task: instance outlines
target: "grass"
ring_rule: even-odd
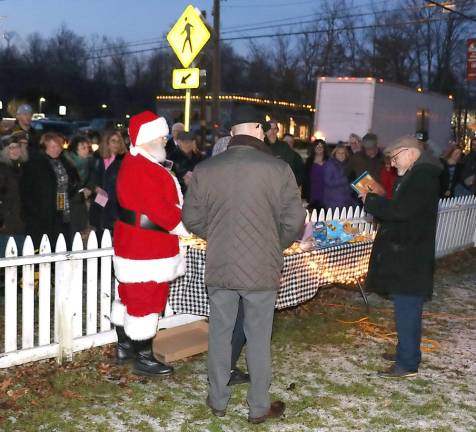
[[[205,404],[207,379],[205,354],[175,363],[176,375],[161,380],[132,376],[127,366],[117,366],[112,362],[113,351],[111,345],[75,355],[74,362],[59,366],[50,360],[0,371],[0,431],[10,432],[57,431],[171,431],[189,432],[270,431],[465,431],[476,430],[476,380],[474,372],[474,353],[464,344],[467,337],[469,348],[476,343],[476,320],[462,319],[476,315],[473,288],[476,277],[476,252],[472,250],[439,262],[436,280],[438,295],[432,305],[425,309],[438,314],[426,319],[425,337],[432,337],[441,343],[440,352],[425,353],[421,372],[418,377],[407,380],[380,380],[375,372],[389,365],[380,358],[380,353],[392,349],[391,340],[381,336],[393,330],[392,313],[389,304],[374,296],[370,298],[372,309],[367,321],[379,325],[380,333],[356,322],[366,314],[359,294],[336,289],[325,290],[315,299],[297,308],[276,313],[273,338],[273,361],[274,379],[270,390],[273,399],[283,399],[287,405],[286,417],[251,427],[247,421],[246,385],[234,386],[225,419],[212,417]]]

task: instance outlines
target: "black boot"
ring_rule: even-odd
[[[173,367],[160,362],[155,357],[152,350],[152,338],[150,339],[141,341],[131,340],[135,351],[135,358],[132,371],[134,374],[148,376],[167,375],[172,374],[174,370]]]
[[[124,330],[124,327],[120,326],[115,326],[118,341],[116,347],[116,361],[118,364],[133,360],[135,357],[135,353],[133,347],[131,343],[131,339],[127,336]]]

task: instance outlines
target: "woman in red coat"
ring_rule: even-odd
[[[391,161],[389,157],[385,157],[384,161],[384,165],[382,167],[380,171],[380,182],[386,191],[385,198],[391,199],[393,194],[393,187],[397,177],[397,172],[395,168],[391,166]]]

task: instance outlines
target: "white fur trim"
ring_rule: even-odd
[[[159,117],[157,119],[141,125],[135,141],[135,146],[139,146],[142,144],[147,143],[157,138],[169,135],[169,129],[166,121],[164,117]]]
[[[187,237],[191,235],[183,224],[183,222],[180,222],[178,225],[168,232],[171,234],[173,234],[178,236]]]
[[[159,165],[159,161],[158,161],[144,149],[140,146],[139,147],[135,146],[131,146],[130,150],[129,150],[131,155],[134,156],[141,155],[151,162],[156,164]]]
[[[111,313],[110,317],[111,323],[117,326],[124,326],[124,323],[126,311],[126,307],[121,301],[116,299],[112,304]]]
[[[122,283],[158,282],[158,283],[171,281],[185,274],[186,266],[184,256],[180,253],[173,257],[147,260],[139,260],[129,259],[118,256],[113,257],[114,268],[116,278]]]
[[[124,327],[125,333],[133,340],[145,340],[153,338],[156,334],[158,325],[159,317],[159,313],[153,313],[142,317],[138,317],[132,316],[127,313],[125,314]]]
[[[183,203],[183,196],[180,185],[175,175],[169,172],[169,173],[172,177],[174,180],[177,192],[177,193],[179,200],[179,204],[178,206],[181,210]]]

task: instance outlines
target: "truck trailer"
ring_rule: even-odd
[[[350,134],[355,133],[361,137],[370,131],[378,136],[379,144],[382,148],[403,135],[410,135],[427,138],[430,146],[437,155],[447,148],[451,138],[451,121],[453,110],[453,102],[451,97],[385,82],[381,79],[369,77],[365,78],[339,77],[320,77],[317,84],[316,101],[316,110],[314,120],[314,136],[323,138],[329,143],[347,142]]]

